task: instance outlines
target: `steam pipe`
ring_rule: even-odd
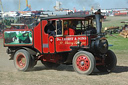
[[[101,33],[102,23],[101,18],[102,20],[101,15],[101,10],[100,9],[96,12],[95,13],[96,25],[97,30],[97,34],[100,34]]]

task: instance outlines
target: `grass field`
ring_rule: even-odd
[[[110,49],[115,52],[115,53],[117,57],[117,65],[119,66],[122,65],[120,66],[124,65],[128,66],[128,61],[127,63],[128,58],[127,54],[128,56],[128,38],[124,38],[118,34],[113,34],[111,35],[107,35],[106,37],[109,43],[109,45],[112,45],[108,48]],[[121,17],[107,17],[107,20],[103,22],[103,28],[106,27],[116,26],[120,26],[120,29],[124,24],[119,22],[124,21],[128,21],[128,17],[126,16],[122,17],[124,16],[119,16]],[[128,70],[126,67],[125,69],[127,69],[126,71],[128,71]],[[121,69],[119,68],[120,69],[115,69],[117,70]]]
[[[124,25],[125,24],[120,22],[124,21],[128,21],[128,16],[116,16],[114,17],[110,16],[112,17],[107,17],[107,19],[103,21],[102,25],[104,29],[106,27],[119,26],[120,27]]]
[[[109,47],[111,48],[110,49],[117,51],[125,51],[126,50],[127,52],[128,48],[128,38],[124,38],[120,36],[118,35],[120,34],[115,34],[111,35],[108,35],[106,36],[110,45],[113,45]]]
[[[113,35],[108,35],[106,36],[110,45],[114,45],[111,47],[109,48],[115,51],[128,51],[128,38],[124,38],[120,36],[118,35],[120,34],[111,34]],[[107,19],[103,22],[102,26],[103,24],[103,29],[105,27],[118,26],[120,27],[124,25],[124,24],[120,22],[122,21],[128,21],[128,16],[118,16],[114,17],[107,17]]]

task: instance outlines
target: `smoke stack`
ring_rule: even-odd
[[[96,12],[95,13],[96,25],[97,30],[97,34],[100,34],[101,33],[102,23],[101,18],[102,20],[101,15],[101,10],[100,9]]]

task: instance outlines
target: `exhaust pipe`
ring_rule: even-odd
[[[102,20],[101,14],[101,10],[100,9],[96,12],[95,13],[96,25],[97,30],[97,34],[101,34],[102,23],[101,18]]]

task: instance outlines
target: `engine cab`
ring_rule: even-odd
[[[34,40],[34,44],[35,48],[39,50],[40,52],[44,53],[48,53],[63,52],[72,51],[71,47],[73,47],[78,46],[79,41],[80,42],[79,46],[85,47],[88,47],[89,45],[88,41],[89,42],[90,42],[88,38],[88,36],[92,35],[90,36],[92,37],[96,37],[97,32],[96,29],[96,22],[94,20],[95,16],[89,17],[78,17],[76,18],[75,16],[73,17],[60,18],[60,15],[59,18],[51,19],[51,18],[44,20],[43,19],[37,27],[35,27],[34,32],[34,37],[36,37],[40,35],[42,35],[42,39],[41,36],[36,40]],[[43,46],[36,47],[38,44],[39,46],[39,44]],[[42,27],[42,29],[39,28]],[[42,42],[43,44],[40,43]],[[41,47],[43,48],[40,48]]]

